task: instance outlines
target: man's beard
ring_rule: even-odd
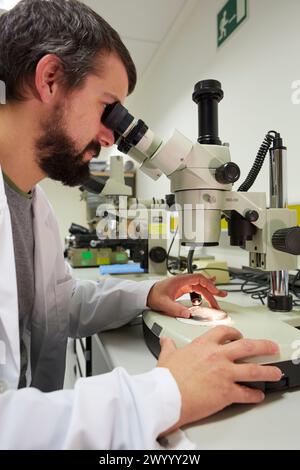
[[[58,108],[54,111],[52,116],[42,123],[41,127],[42,133],[41,137],[37,140],[35,145],[37,154],[36,160],[41,170],[50,178],[59,181],[68,186],[75,186],[83,184],[90,176],[89,163],[83,160],[84,156],[87,151],[92,151],[95,157],[99,155],[101,148],[99,141],[92,141],[86,146],[82,152],[78,153],[74,140],[68,136],[65,127],[62,108]]]

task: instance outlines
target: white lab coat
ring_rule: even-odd
[[[89,335],[101,330],[118,327],[131,319],[145,307],[147,295],[152,283],[148,281],[140,283],[111,279],[100,284],[90,281],[74,281],[65,263],[56,220],[48,201],[39,186],[35,188],[33,200],[35,249],[35,298],[31,324],[31,348],[30,352],[32,387],[17,390],[20,364],[20,353],[16,275],[10,216],[5,194],[1,170],[0,172],[0,449],[152,449],[159,448],[156,438],[160,432],[173,425],[179,418],[181,402],[180,394],[175,381],[167,369],[157,368],[140,376],[129,376],[124,369],[119,368],[108,374],[78,380],[74,390],[61,390],[64,375],[67,338]]]

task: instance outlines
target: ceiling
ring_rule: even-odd
[[[130,52],[135,63],[139,77],[143,74],[157,50],[167,35],[173,24],[188,0],[81,0],[86,4],[92,8],[105,19],[117,30],[126,46]],[[8,9],[13,7],[20,0],[0,0],[0,9]]]
[[[92,8],[106,20],[112,26],[117,30],[126,46],[130,52],[137,68],[138,75],[141,76],[146,69],[154,55],[168,33],[173,24],[188,0],[83,0],[83,2]]]

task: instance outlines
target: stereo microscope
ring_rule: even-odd
[[[268,307],[247,308],[226,302],[220,302],[222,313],[199,307],[191,306],[191,319],[176,319],[150,311],[143,312],[143,323],[145,339],[152,353],[157,357],[160,350],[159,339],[162,335],[172,337],[179,348],[216,325],[227,324],[238,328],[246,338],[271,339],[280,345],[280,353],[273,357],[249,358],[249,362],[258,362],[262,364],[277,364],[285,374],[278,384],[259,384],[262,389],[278,388],[283,389],[300,385],[300,331],[278,319],[275,312],[288,312],[292,310],[292,297],[289,292],[289,271],[297,269],[297,257],[300,253],[300,229],[297,225],[297,212],[287,209],[286,150],[281,135],[275,131],[268,132],[246,179],[236,192],[231,189],[240,177],[239,166],[231,161],[228,144],[222,144],[218,134],[218,105],[224,96],[221,84],[216,80],[203,80],[194,85],[193,101],[198,105],[199,123],[199,135],[197,143],[193,143],[178,131],[165,143],[155,135],[142,120],[136,120],[118,101],[107,107],[101,121],[114,132],[117,146],[120,151],[129,155],[141,164],[140,169],[155,181],[163,173],[171,180],[171,190],[175,195],[176,209],[179,213],[179,236],[182,245],[188,246],[192,253],[196,246],[218,246],[221,230],[221,217],[227,220],[231,246],[240,246],[249,252],[249,267],[270,272],[270,292],[268,296]],[[268,151],[270,152],[270,201],[268,206],[265,192],[249,192],[261,168]]]

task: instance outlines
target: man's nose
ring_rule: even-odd
[[[101,128],[98,134],[98,139],[102,147],[109,147],[113,145],[115,143],[115,139],[113,131],[109,129],[103,125],[101,125]]]

